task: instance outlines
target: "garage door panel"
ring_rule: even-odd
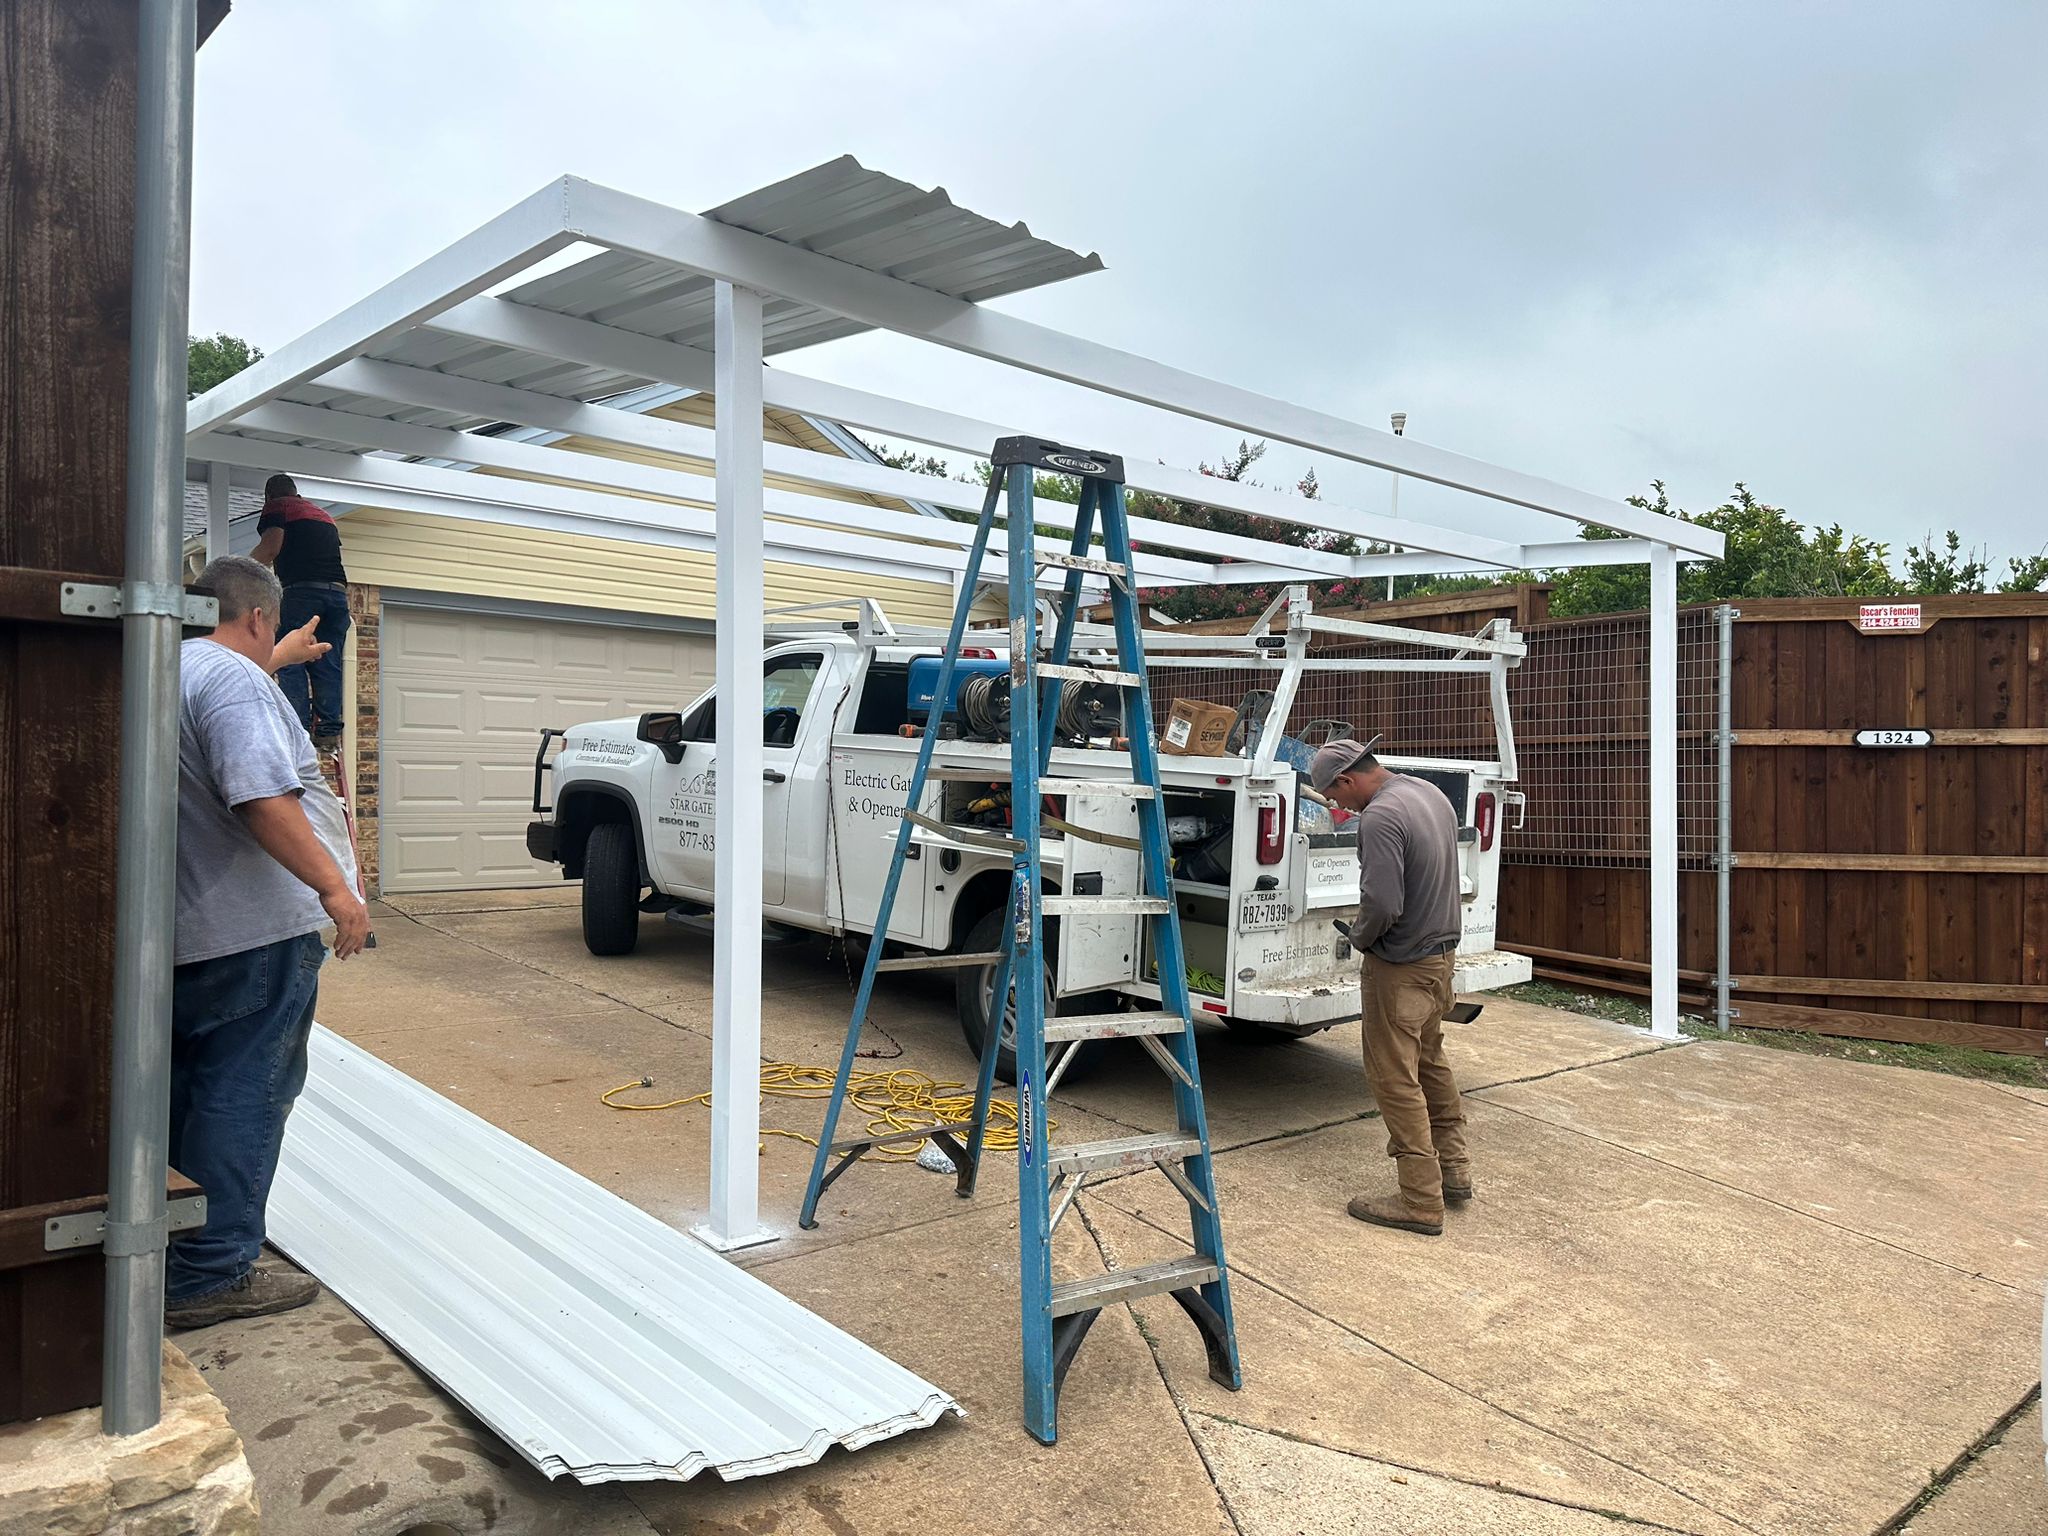
[[[530,626],[484,622],[471,629],[472,642],[468,649],[470,659],[486,668],[538,672],[544,664],[544,638]]]
[[[531,860],[524,851],[539,730],[684,706],[709,687],[716,659],[711,636],[547,620],[437,613],[393,604],[385,609],[381,639],[383,793],[380,811],[382,886],[389,891],[504,888],[558,883],[560,869]]]
[[[534,692],[479,691],[471,696],[475,700],[474,729],[480,739],[515,737],[525,741],[534,737],[544,723],[542,717],[546,713],[541,698]]]
[[[466,733],[465,696],[460,690],[426,687],[413,684],[402,684],[388,692],[386,708],[393,729],[416,734],[459,738]]]
[[[460,811],[464,804],[462,780],[464,766],[456,761],[402,760],[387,770],[385,803],[402,804],[410,810]]]

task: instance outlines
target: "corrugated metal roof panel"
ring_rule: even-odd
[[[1102,268],[1101,260],[1038,238],[1022,223],[1007,225],[960,207],[941,189],[928,190],[866,168],[851,156],[844,156],[709,210],[706,217],[975,303]],[[619,252],[603,252],[513,288],[503,298],[669,340],[705,347],[711,338],[713,282],[673,265]],[[814,307],[771,298],[764,311],[764,350],[773,353],[857,333],[869,327]]]
[[[314,1028],[308,1083],[292,1115],[267,1217],[271,1238],[545,1474],[587,1482],[689,1478],[708,1466],[728,1480],[814,1463],[834,1443],[853,1449],[963,1412],[951,1397],[697,1243],[324,1029]]]

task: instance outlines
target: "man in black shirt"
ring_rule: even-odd
[[[305,626],[309,620],[318,619],[317,637],[331,647],[313,662],[280,668],[275,679],[320,750],[334,750],[339,744],[343,726],[343,660],[350,619],[338,528],[327,511],[300,496],[293,478],[279,473],[268,478],[254,558],[273,567],[283,587],[278,637]]]

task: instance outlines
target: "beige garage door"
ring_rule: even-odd
[[[529,859],[523,840],[531,815],[533,762],[540,730],[685,704],[712,685],[715,645],[709,634],[389,606],[382,613],[380,690],[382,767],[379,844],[382,889],[392,892],[516,887],[556,882],[560,871]]]

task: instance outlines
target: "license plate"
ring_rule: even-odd
[[[1237,923],[1238,932],[1251,932],[1282,929],[1290,925],[1297,916],[1292,902],[1284,892],[1249,892],[1241,895]]]

